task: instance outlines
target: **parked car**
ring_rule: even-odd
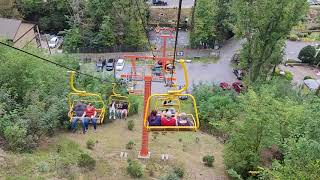
[[[238,69],[233,69],[233,73],[234,73],[238,80],[242,80],[244,75],[244,72],[242,70]]]
[[[167,6],[168,5],[167,2],[166,2],[159,0],[153,0],[152,4],[156,6]]]
[[[114,67],[114,65],[115,59],[109,59],[107,62],[106,66],[106,70],[108,71],[112,71]]]
[[[122,71],[124,67],[125,63],[124,59],[118,59],[117,63],[116,64],[116,70],[118,71]]]
[[[59,40],[58,37],[52,37],[48,43],[50,49],[51,48],[55,48],[58,44]]]
[[[244,89],[244,87],[242,83],[240,82],[235,82],[232,84],[232,88],[238,93],[242,92]]]
[[[231,88],[229,84],[225,82],[221,82],[220,85],[220,87],[224,90],[230,90]]]

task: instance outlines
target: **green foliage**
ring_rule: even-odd
[[[60,127],[67,120],[66,96],[69,91],[65,76],[59,76],[62,70],[56,66],[38,61],[38,60],[2,46],[0,50],[1,55],[0,60],[0,97],[3,116],[0,115],[1,122],[0,129],[0,135],[4,137],[7,147],[12,150],[17,151],[29,151],[36,146],[41,136],[46,135],[53,135],[56,129]],[[67,66],[74,69],[78,68],[78,62],[72,56],[64,55],[57,55],[48,57],[46,54],[34,49],[27,49],[30,51],[41,56],[47,57],[53,61]]]
[[[79,0],[82,6],[79,8],[72,7],[78,13],[75,13],[69,17],[71,29],[67,30],[64,47],[67,50],[69,50],[81,47],[90,48],[98,48],[105,47],[107,48],[124,45],[128,48],[139,48],[146,47],[148,42],[144,30],[143,24],[140,19],[140,13],[145,22],[147,22],[148,7],[145,2],[146,1],[138,0],[134,2],[123,0],[119,0],[115,1],[111,0],[97,0],[89,1]],[[140,8],[137,10],[136,2]]]
[[[230,169],[228,170],[227,171],[228,175],[231,179],[236,180],[243,180],[243,179],[235,170],[231,169]]]
[[[88,168],[86,169],[93,170],[95,168],[96,164],[96,160],[94,159],[89,155],[85,153],[84,153],[80,154],[80,155],[78,159],[78,166],[84,168]]]
[[[132,130],[131,131],[134,129],[134,125],[135,125],[133,120],[129,120],[127,123],[128,130]]]
[[[7,18],[20,18],[21,16],[21,15],[18,10],[17,4],[15,0],[0,0],[0,5],[1,3],[0,10],[0,17]]]
[[[285,45],[285,41],[291,30],[305,15],[307,11],[308,5],[306,1],[296,0],[284,0],[280,1],[276,0],[261,0],[257,1],[237,0],[232,3],[231,8],[231,12],[234,18],[234,31],[239,37],[247,39],[243,46],[241,52],[241,67],[248,70],[248,84],[250,85],[257,81],[263,81],[267,80],[273,69],[282,62],[283,56],[283,50]]]
[[[90,139],[86,142],[86,144],[87,148],[92,150],[94,148],[95,144],[94,140]]]
[[[299,52],[298,59],[300,59],[303,63],[307,63],[312,64],[315,62],[316,53],[316,50],[314,46],[309,45],[301,49],[300,54]]]
[[[162,180],[179,180],[180,179],[178,175],[175,173],[172,172],[170,173],[165,176],[160,179]]]
[[[38,22],[39,26],[40,26],[40,30],[51,33],[56,33],[63,30],[68,28],[67,17],[70,16],[70,11],[68,10],[69,6],[69,3],[63,0],[48,1],[36,0],[20,0],[22,1],[17,1],[19,9],[19,10],[24,17],[26,21]]]
[[[127,173],[133,178],[139,178],[143,176],[143,169],[140,163],[136,161],[128,159]]]
[[[293,74],[289,71],[285,71],[285,76],[284,74],[285,78],[289,81],[292,81],[293,79]]]
[[[129,149],[127,150],[133,149],[133,148],[135,144],[133,140],[130,140],[126,145],[126,149]]]
[[[320,101],[318,97],[303,95],[299,90],[292,86],[290,82],[283,78],[274,78],[273,80],[262,83],[257,83],[249,88],[247,93],[241,95],[236,98],[230,95],[231,102],[236,105],[233,110],[233,115],[228,118],[224,118],[220,117],[220,124],[224,124],[223,132],[226,134],[226,145],[224,155],[224,161],[228,171],[229,176],[235,179],[247,179],[250,175],[248,172],[271,164],[264,164],[267,160],[271,163],[274,161],[271,169],[261,172],[261,178],[278,179],[293,179],[296,177],[299,179],[318,179],[319,173],[317,158],[319,160],[319,144],[320,134],[318,117],[319,115]],[[201,85],[193,87],[193,94],[199,102],[199,113],[205,121],[201,124],[214,122],[214,114],[209,114],[209,112],[221,111],[220,114],[227,114],[231,110],[225,106],[215,106],[222,103],[218,101],[209,103],[208,99],[217,96],[229,96],[228,92],[224,92],[217,89],[211,85]],[[269,157],[272,159],[264,159],[261,153],[266,149],[274,146],[278,147],[284,158],[278,163],[274,157]],[[214,126],[208,126],[209,132],[215,133],[218,129]]]
[[[211,167],[213,167],[213,162],[214,164],[215,159],[213,155],[208,155],[204,156],[202,160],[206,166]]]
[[[299,39],[299,37],[295,34],[290,34],[288,38],[289,40],[294,41],[298,41]]]
[[[230,28],[228,25],[228,21],[230,17],[229,8],[229,0],[198,0],[197,5],[195,9],[194,19],[193,30],[190,35],[191,43],[192,47],[198,47],[200,46],[205,47],[209,47],[213,48],[216,42],[221,44],[225,38],[226,39],[230,34]]]
[[[185,171],[183,167],[179,166],[180,167],[174,167],[174,173],[180,178],[182,178],[184,175]]]

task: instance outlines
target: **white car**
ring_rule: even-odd
[[[118,71],[122,71],[124,67],[125,63],[124,59],[118,59],[117,63],[116,64],[116,70]]]
[[[49,47],[50,48],[55,48],[57,45],[59,40],[58,37],[53,37],[53,39],[52,37],[48,43]]]

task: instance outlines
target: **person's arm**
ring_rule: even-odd
[[[96,109],[94,109],[94,115],[90,118],[92,118],[96,117],[97,113]]]
[[[86,111],[84,111],[82,117],[82,118],[86,116]]]

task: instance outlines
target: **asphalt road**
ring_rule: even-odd
[[[232,68],[230,64],[232,57],[235,53],[241,46],[241,41],[234,39],[230,39],[232,40],[227,41],[224,46],[220,50],[220,60],[216,63],[207,64],[203,63],[193,63],[187,64],[188,71],[189,77],[189,83],[191,88],[193,82],[194,83],[197,84],[201,82],[213,82],[217,83],[224,82],[231,83],[237,81],[234,74],[232,72]],[[311,45],[320,44],[320,42],[297,42],[287,41],[285,50],[286,54],[286,58],[292,59],[296,59],[301,49],[307,45]],[[153,83],[152,92],[163,93],[167,90],[162,83]],[[178,80],[178,84],[184,84],[184,79],[183,72],[181,66],[177,66],[176,75]],[[125,73],[131,73],[130,62],[127,62],[123,71],[117,72],[118,77],[119,75]],[[114,53],[112,56],[117,57]],[[121,52],[120,57],[122,53]],[[108,55],[105,56],[108,57]]]
[[[148,1],[151,6],[151,8],[173,8],[178,7],[179,3],[179,0],[161,0],[168,3],[168,5],[166,6],[152,6],[152,0],[150,0]],[[192,8],[194,4],[194,0],[183,0],[182,3],[182,8]]]

